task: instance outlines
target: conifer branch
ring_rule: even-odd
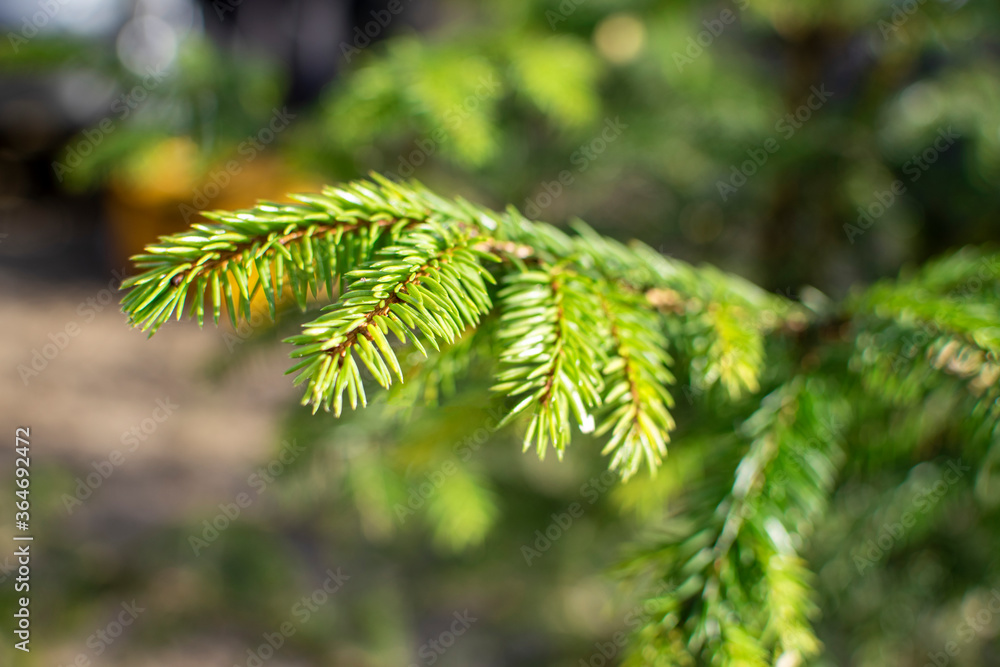
[[[180,320],[186,301],[191,300],[188,315],[203,324],[206,304],[210,297],[213,319],[217,324],[224,304],[235,327],[239,318],[249,316],[251,298],[262,289],[273,318],[286,283],[301,309],[305,309],[309,296],[318,297],[323,288],[332,300],[339,278],[370,258],[376,250],[394,241],[403,230],[423,221],[444,220],[474,228],[494,226],[485,212],[463,201],[447,202],[417,185],[403,187],[376,175],[375,182],[355,182],[340,188],[328,188],[321,194],[292,195],[299,203],[282,205],[263,201],[250,210],[203,212],[214,224],[195,224],[187,232],[162,237],[159,243],[147,246],[145,253],[132,257],[137,266],[147,270],[123,282],[122,289],[130,290],[121,303],[132,324],[153,333],[174,314]]]
[[[386,389],[407,375],[397,353],[405,345],[432,358],[416,375],[409,401],[433,402],[479,354],[499,359],[492,389],[515,405],[503,422],[525,416],[524,446],[544,455],[551,444],[560,458],[570,443],[573,427],[607,437],[602,451],[624,480],[662,464],[673,427],[673,357],[687,363],[692,385],[719,388],[703,400],[713,409],[724,403],[743,415],[755,407],[751,399],[778,371],[764,379],[766,335],[778,329],[824,334],[805,325],[812,312],[729,274],[672,259],[640,243],[620,244],[577,222],[572,233],[526,219],[513,208],[499,214],[462,200],[444,200],[416,184],[397,184],[377,177],[314,195],[297,195],[298,204],[261,204],[247,211],[206,213],[213,222],[162,239],[135,260],[146,271],[126,281],[123,308],[132,324],[151,332],[185,308],[201,324],[208,306],[217,322],[224,304],[233,322],[249,315],[252,300],[261,293],[272,311],[288,291],[303,309],[312,298],[334,302],[292,338],[295,384],[306,384],[302,403],[337,413],[366,404],[367,375]],[[797,665],[817,653],[810,570],[801,555],[826,504],[839,468],[847,388],[820,372],[782,379],[739,430],[718,437],[738,464],[734,471],[723,461],[724,481],[681,493],[691,519],[632,561],[635,573],[670,583],[669,591],[648,600],[661,613],[638,630],[636,651],[625,664]],[[843,308],[820,308],[838,332],[820,360],[810,347],[812,365],[850,363],[875,411],[914,405],[941,381],[937,370],[965,379],[976,395],[979,421],[994,428],[1000,415],[1000,256],[965,251],[935,263],[909,280],[885,281],[850,299]],[[439,531],[438,537],[455,548],[479,539],[493,520],[493,504],[485,493],[463,515],[469,536]],[[433,503],[441,525],[469,495],[468,490]],[[791,365],[806,368],[804,356]]]
[[[614,452],[609,468],[619,470],[625,480],[636,473],[644,459],[651,471],[655,471],[667,453],[666,443],[675,423],[669,412],[674,400],[665,388],[675,380],[668,369],[671,359],[666,350],[668,342],[661,333],[658,318],[648,308],[640,296],[611,285],[601,297],[601,310],[606,319],[611,344],[603,371],[605,378],[605,391],[602,397],[602,419],[595,435],[603,435],[611,430],[612,435],[602,453]]]
[[[799,378],[771,393],[743,428],[753,442],[737,468],[733,485],[713,513],[682,529],[677,536],[633,564],[639,571],[667,567],[660,575],[673,585],[653,602],[668,612],[663,621],[642,631],[641,644],[655,645],[664,662],[707,659],[714,655],[723,656],[720,665],[769,665],[780,659],[800,661],[815,654],[820,648],[809,621],[816,608],[810,599],[809,571],[798,554],[827,503],[840,461],[839,433],[843,427],[843,408],[826,397],[830,394],[813,379]],[[639,657],[625,664],[643,664]]]
[[[535,409],[524,437],[524,449],[534,444],[541,457],[551,443],[560,459],[571,437],[568,415],[572,412],[581,431],[590,433],[594,428],[593,409],[601,403],[600,391],[603,385],[598,369],[598,360],[601,355],[600,331],[596,318],[599,307],[594,294],[594,284],[583,276],[558,265],[512,274],[500,294],[502,309],[498,339],[504,347],[500,357],[501,370],[493,389],[519,400],[504,422],[531,408]]]
[[[426,354],[420,337],[437,349],[439,338],[451,343],[468,326],[474,326],[492,306],[484,283],[494,279],[480,264],[480,260],[497,258],[473,247],[475,236],[457,228],[427,224],[405,235],[396,245],[385,248],[371,261],[350,272],[348,290],[319,318],[305,325],[303,334],[285,340],[299,347],[291,355],[301,360],[289,372],[301,371],[294,384],[308,380],[308,388],[302,402],[341,414],[344,390],[348,392],[352,408],[368,403],[355,354],[380,385],[387,388],[392,382],[393,373],[402,382],[402,370],[385,334],[391,331],[404,345],[410,338],[419,350]]]
[[[735,277],[670,259],[641,244],[626,245],[604,238],[579,221],[574,235],[525,219],[513,208],[500,215],[465,201],[441,199],[418,184],[397,184],[375,175],[373,181],[353,183],[315,195],[295,195],[296,204],[262,203],[249,211],[206,213],[215,224],[196,224],[187,232],[166,237],[135,259],[147,271],[126,281],[123,308],[132,323],[151,333],[190,301],[189,313],[201,324],[208,304],[217,322],[224,304],[233,323],[249,315],[252,299],[261,292],[273,315],[284,291],[290,291],[301,308],[322,293],[335,304],[294,338],[297,382],[309,382],[304,402],[341,412],[346,391],[350,405],[367,404],[361,365],[384,387],[403,374],[385,335],[389,330],[424,353],[422,342],[452,341],[492,308],[484,281],[493,280],[480,263],[488,258],[504,260],[495,272],[506,279],[497,331],[501,369],[494,388],[519,401],[509,418],[532,409],[524,443],[543,454],[550,443],[560,456],[571,438],[570,413],[583,432],[595,430],[595,415],[601,415],[600,434],[611,433],[605,451],[625,478],[634,474],[643,461],[653,469],[662,461],[672,427],[668,344],[687,354],[702,383],[722,382],[732,395],[755,390],[762,362],[762,335],[783,318],[799,315],[793,306]]]
[[[862,372],[862,380],[873,394],[900,405],[916,400],[933,381],[932,372],[939,371],[967,380],[973,394],[997,399],[997,381],[1000,377],[1000,254],[988,254],[968,248],[931,263],[908,280],[884,280],[849,301],[848,306],[858,331],[852,367]],[[991,408],[1000,416],[1000,404],[995,401]]]

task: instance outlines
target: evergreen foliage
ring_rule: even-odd
[[[252,299],[260,292],[273,316],[286,288],[302,309],[322,293],[340,295],[319,317],[286,341],[294,344],[296,382],[308,385],[302,402],[341,414],[345,390],[352,408],[367,402],[358,360],[382,387],[404,377],[387,333],[423,352],[457,340],[499,301],[501,311],[496,339],[500,347],[496,391],[517,400],[505,422],[528,410],[532,415],[524,437],[525,448],[534,445],[543,457],[550,443],[561,457],[572,433],[570,415],[584,434],[595,430],[595,412],[604,407],[599,433],[613,432],[605,453],[615,452],[610,464],[628,478],[644,459],[653,471],[660,464],[673,423],[668,408],[672,401],[664,386],[672,380],[666,331],[653,306],[667,298],[670,313],[681,307],[672,299],[684,299],[682,319],[695,322],[705,351],[697,366],[703,384],[722,383],[732,396],[757,387],[761,363],[761,331],[799,313],[794,306],[760,292],[735,277],[667,260],[639,243],[633,249],[599,237],[579,223],[582,233],[571,237],[548,225],[526,221],[514,210],[499,215],[466,202],[442,200],[417,184],[400,185],[376,176],[374,181],[354,183],[316,195],[295,195],[300,204],[261,203],[250,211],[205,213],[215,224],[196,224],[187,232],[166,237],[133,259],[145,272],[125,281],[123,307],[132,324],[151,334],[172,317],[192,316],[202,325],[207,302],[217,323],[224,307],[233,322],[249,316]],[[505,284],[494,296],[487,288],[495,275]]]
[[[206,213],[210,221],[152,244],[135,262],[146,271],[126,281],[123,308],[133,325],[153,333],[169,318],[187,313],[202,324],[207,307],[216,323],[224,307],[235,324],[261,299],[273,316],[280,302],[333,302],[292,338],[295,381],[306,385],[303,403],[341,415],[346,401],[353,409],[366,404],[369,380],[385,388],[404,380],[416,389],[398,395],[405,409],[454,391],[456,378],[479,356],[493,365],[493,392],[505,402],[505,419],[523,426],[523,444],[544,456],[550,445],[561,458],[577,432],[600,438],[611,468],[627,481],[644,466],[653,474],[663,465],[675,421],[673,388],[679,385],[714,429],[716,444],[700,453],[699,476],[683,484],[668,524],[632,556],[622,570],[637,589],[659,581],[646,603],[656,610],[636,632],[627,664],[797,665],[818,655],[822,646],[811,625],[818,608],[807,552],[844,475],[860,473],[844,463],[892,453],[870,451],[871,435],[921,409],[921,399],[950,381],[962,382],[965,397],[954,404],[995,440],[1000,392],[1000,255],[970,248],[934,262],[913,276],[877,284],[837,305],[813,298],[808,306],[766,292],[738,277],[664,257],[641,243],[620,244],[577,222],[572,233],[526,219],[513,208],[499,214],[463,200],[445,200],[416,183],[400,184],[375,176],[314,195],[296,195],[294,204],[262,203],[248,211]],[[482,500],[464,508],[474,535],[493,519],[486,492],[458,493]],[[433,511],[443,516],[464,515],[444,494]],[[477,489],[474,474],[463,468],[459,477],[467,489]],[[409,363],[411,348],[428,358],[422,365]],[[442,532],[437,539],[455,544],[454,533]]]

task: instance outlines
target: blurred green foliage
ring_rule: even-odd
[[[440,410],[392,394],[339,421],[291,409],[285,430],[309,449],[254,509],[196,558],[187,542],[214,508],[169,531],[140,535],[111,553],[68,531],[59,496],[74,485],[70,475],[52,470],[35,477],[53,578],[38,599],[43,632],[87,634],[108,603],[138,594],[163,602],[136,630],[137,641],[163,647],[182,637],[232,633],[248,647],[285,620],[293,604],[322,580],[317,562],[337,562],[358,576],[282,650],[313,664],[419,664],[417,648],[448,626],[451,612],[473,606],[482,618],[439,664],[596,665],[617,632],[642,628],[630,664],[687,664],[673,622],[703,617],[696,638],[731,637],[713,664],[754,664],[765,660],[748,634],[799,638],[784,649],[808,653],[815,647],[800,627],[807,617],[825,647],[812,665],[999,665],[991,595],[999,585],[997,520],[1000,444],[995,425],[997,272],[976,278],[984,259],[970,252],[914,275],[913,267],[951,248],[997,239],[1000,95],[996,48],[1000,8],[983,2],[843,2],[756,0],[728,3],[523,0],[487,6],[455,0],[441,4],[439,25],[420,36],[391,25],[388,39],[363,49],[322,97],[271,150],[333,182],[376,170],[420,179],[435,188],[558,223],[579,216],[614,238],[637,237],[666,254],[718,265],[803,302],[825,323],[799,336],[758,341],[740,336],[744,398],[704,380],[719,372],[704,365],[708,326],[740,332],[724,311],[682,324],[676,409],[670,455],[655,478],[640,473],[626,485],[601,481],[606,461],[586,438],[561,462],[520,455],[514,434],[501,431],[469,450],[467,440],[488,422],[489,339],[470,340],[455,352],[473,359],[431,359],[436,369],[471,369],[456,385],[411,383],[393,389],[434,399]],[[192,137],[210,165],[264,124],[284,91],[278,71],[191,41],[166,80],[74,177],[87,186],[165,136]],[[776,612],[760,625],[735,625],[715,598],[704,615],[686,589],[664,594],[661,580],[739,591],[751,573],[784,593],[806,614]],[[55,66],[98,70],[127,92],[137,81],[97,48],[35,40],[28,51],[0,53],[1,66],[24,72]],[[725,533],[731,508],[750,497],[757,507],[721,559],[705,561],[702,547]],[[780,518],[801,560],[756,552],[762,535],[779,530],[759,507]],[[585,513],[544,551],[541,534],[575,502]],[[748,493],[733,484],[753,466],[778,470]],[[766,443],[771,428],[790,445],[776,459]],[[936,492],[956,460],[972,469]],[[928,152],[942,131],[958,136],[946,149]],[[849,289],[893,275],[904,274],[864,292]],[[600,574],[618,564],[626,585]],[[829,101],[807,106],[818,89],[830,90]],[[623,127],[612,139],[602,136],[610,120]],[[542,554],[527,564],[525,544]],[[835,307],[823,294],[848,300]],[[294,318],[276,326],[296,331]]]

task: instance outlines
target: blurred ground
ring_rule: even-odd
[[[0,397],[9,423],[31,426],[31,453],[34,467],[64,470],[60,494],[49,494],[47,506],[33,508],[33,521],[49,523],[81,550],[108,560],[108,570],[128,556],[116,552],[124,546],[205,513],[245,489],[248,475],[271,456],[279,437],[276,420],[296,392],[284,374],[287,352],[276,346],[262,347],[218,382],[208,380],[207,369],[243,342],[237,337],[224,338],[227,328],[202,330],[188,322],[175,323],[153,339],[128,327],[117,306],[117,292],[103,309],[100,304],[110,293],[107,283],[27,286],[12,274],[0,274],[0,361],[7,375],[0,385]],[[127,664],[189,665],[222,664],[237,657],[240,646],[235,640],[229,648],[214,640],[203,645],[174,650],[135,662],[132,656]],[[55,643],[39,640],[43,663],[70,662],[86,645],[87,635],[70,633]],[[106,472],[117,449],[125,459],[77,505],[66,497],[100,465]],[[40,352],[36,366],[55,349],[49,334],[66,345],[35,375],[19,375],[32,365],[33,350]],[[176,572],[167,569],[159,575],[167,599],[182,597]],[[35,581],[45,581],[47,574],[44,562],[34,572]],[[3,541],[8,544],[12,526],[4,516]],[[64,331],[75,323],[79,334],[70,336]],[[134,440],[125,435],[137,428]]]

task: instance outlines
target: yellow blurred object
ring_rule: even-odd
[[[114,235],[115,260],[121,263],[161,235],[175,233],[202,219],[197,213],[203,210],[246,208],[260,199],[287,201],[286,193],[319,190],[324,183],[321,178],[296,172],[277,156],[258,154],[252,159],[227,159],[205,166],[199,164],[196,147],[190,139],[178,137],[165,140],[137,157],[111,176],[107,205],[110,226]]]
[[[607,17],[599,23],[594,32],[594,41],[597,48],[603,57],[615,64],[624,64],[636,59],[645,44],[646,28],[639,18],[634,15],[626,13],[618,13]]]
[[[112,189],[128,189],[138,201],[154,204],[169,200],[182,199],[190,193],[193,184],[196,180],[197,161],[199,148],[190,137],[170,137],[149,148],[127,158],[123,166],[115,172],[112,182]]]
[[[129,257],[142,251],[145,245],[156,241],[159,236],[178,232],[203,219],[198,213],[203,210],[248,208],[258,200],[289,201],[286,193],[319,191],[324,180],[295,171],[277,155],[256,154],[250,159],[229,158],[207,166],[201,165],[195,144],[188,137],[176,137],[165,140],[131,160],[112,175],[106,202],[115,266],[127,266]],[[267,306],[261,294],[252,303],[254,313],[267,313]]]

